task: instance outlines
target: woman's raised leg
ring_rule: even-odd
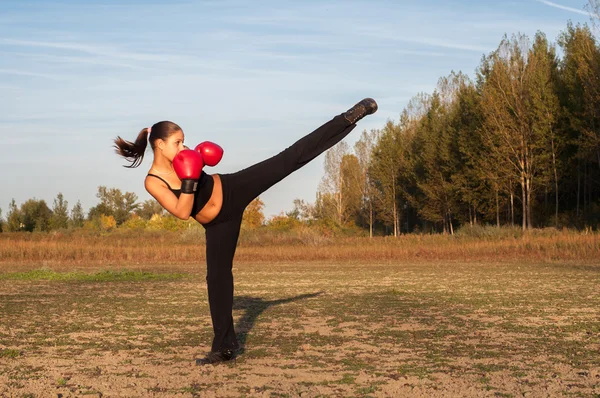
[[[235,173],[226,175],[229,187],[232,191],[233,209],[242,210],[254,199],[269,188],[303,166],[345,138],[356,126],[355,122],[367,115],[374,113],[377,109],[377,105],[373,99],[365,99],[346,112],[335,117],[278,154],[266,160]]]

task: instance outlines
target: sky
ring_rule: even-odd
[[[504,34],[522,33],[532,37],[541,30],[553,43],[569,23],[590,23],[590,17],[584,8],[587,0],[523,0],[513,1],[467,0],[350,0],[326,1],[254,0],[165,1],[151,0],[66,0],[58,1],[0,0],[0,134],[3,142],[0,158],[0,208],[5,219],[12,198],[18,205],[31,198],[44,199],[50,208],[60,191],[71,207],[79,200],[86,211],[97,204],[98,185],[136,193],[140,202],[151,198],[142,185],[153,156],[149,149],[140,168],[125,169],[126,161],[115,154],[112,145],[116,135],[133,141],[141,129],[164,119],[181,125],[188,147],[208,139],[224,147],[224,158],[218,166],[205,169],[209,173],[232,173],[274,155],[363,98],[372,96],[379,104],[378,112],[362,120],[345,140],[352,148],[363,130],[382,128],[388,120],[396,121],[409,100],[420,92],[432,93],[439,78],[459,70],[473,78],[482,56],[496,49]],[[292,209],[294,198],[313,203],[323,174],[323,154],[261,195],[267,218]]]

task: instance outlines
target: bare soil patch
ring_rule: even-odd
[[[189,277],[183,279],[109,282],[0,280],[0,396],[23,397],[252,396],[282,397],[353,396],[506,396],[598,396],[600,390],[600,264],[588,263],[452,263],[436,261],[411,264],[388,261],[380,263],[333,263],[329,262],[249,263],[235,266],[236,292],[234,316],[243,351],[234,363],[203,367],[196,366],[193,360],[209,350],[212,335],[203,270],[173,266],[143,267],[154,272],[187,272]]]

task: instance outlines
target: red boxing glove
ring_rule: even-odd
[[[195,151],[199,152],[202,156],[204,163],[208,166],[214,166],[218,164],[222,158],[224,150],[218,145],[210,141],[206,141],[199,144],[195,147]]]
[[[183,193],[190,194],[196,192],[198,181],[199,180],[204,163],[202,157],[198,152],[190,150],[182,150],[177,154],[173,160],[173,167],[177,175],[182,182],[181,191]]]

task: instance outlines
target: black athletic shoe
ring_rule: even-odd
[[[366,116],[377,112],[378,106],[374,99],[370,98],[366,98],[359,102],[353,107],[349,109],[349,110],[342,114],[346,120],[347,120],[351,123],[355,123]]]
[[[206,357],[200,359],[196,359],[196,365],[202,365],[215,364],[223,362],[227,362],[233,360],[235,357],[235,352],[230,349],[226,349],[219,351],[212,351],[207,354]]]

